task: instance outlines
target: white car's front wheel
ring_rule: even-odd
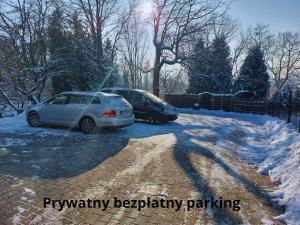
[[[37,127],[41,126],[40,118],[37,112],[30,112],[28,115],[27,121],[30,126],[33,127]]]

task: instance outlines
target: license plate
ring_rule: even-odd
[[[123,110],[125,111],[121,111],[120,114],[123,116],[127,116],[131,114],[131,111],[129,110]]]

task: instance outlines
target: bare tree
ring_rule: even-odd
[[[269,25],[261,24],[256,24],[256,25],[249,27],[247,31],[249,48],[251,46],[259,46],[262,52],[266,55],[270,48],[273,44],[273,37],[274,35],[270,32],[269,27]]]
[[[92,38],[93,42],[99,58],[103,58],[103,43],[106,38],[110,38],[112,41],[112,46],[115,51],[117,49],[117,45],[132,13],[135,7],[135,1],[130,1],[127,8],[122,5],[120,4],[121,0],[67,0],[70,4],[71,9],[75,6],[75,10],[80,13],[83,18],[83,23],[89,32],[89,34]]]
[[[144,74],[142,68],[145,68],[149,63],[149,49],[147,36],[147,32],[145,28],[145,24],[139,19],[139,14],[131,18],[130,22],[126,28],[124,33],[124,37],[122,54],[124,59],[123,69],[129,72],[128,81],[126,82],[129,87],[136,88],[142,88],[143,80],[143,76]]]
[[[161,93],[183,93],[186,91],[187,87],[188,80],[186,74],[185,68],[179,65],[174,67],[169,67],[171,66],[164,65],[161,71],[160,81],[161,89]]]
[[[235,40],[232,49],[231,54],[233,69],[233,75],[236,79],[239,73],[239,68],[247,50],[249,49],[249,36],[242,31],[241,31],[238,36]]]
[[[239,25],[237,21],[238,20],[233,19],[228,13],[223,13],[221,16],[217,17],[211,25],[207,27],[207,35],[210,35],[206,39],[208,43],[207,42],[208,46],[211,42],[211,40],[216,39],[214,38],[223,36],[227,39],[226,40],[228,43],[232,41],[236,38],[236,36],[238,33],[239,29]]]
[[[82,24],[85,31],[87,31],[86,35],[89,40],[82,44],[83,53],[86,57],[89,69],[89,80],[91,80],[90,85],[90,89],[98,89],[99,87],[98,83],[100,82],[104,85],[102,81],[109,79],[104,79],[115,63],[114,61],[116,53],[118,49],[123,32],[136,5],[135,0],[129,0],[126,8],[126,2],[119,0],[65,0],[65,2],[69,3],[69,8],[73,11],[78,12]],[[109,57],[104,51],[104,43],[108,38],[111,43],[111,54]],[[112,71],[111,75],[114,75]]]
[[[241,64],[244,59],[247,52],[251,47],[256,46],[260,46],[261,49],[265,56],[269,50],[272,44],[273,36],[269,30],[267,25],[261,24],[257,24],[253,26],[250,26],[247,30],[242,30],[236,29],[240,32],[236,32],[235,38],[232,41],[231,55],[232,59],[233,69],[233,75],[236,79],[237,77],[239,72],[239,68]]]
[[[5,69],[1,70],[0,77],[3,83],[7,86],[13,87],[17,95],[21,94],[33,103],[39,102],[43,90],[48,76],[47,71],[46,31],[45,30],[47,15],[48,10],[50,6],[50,0],[39,0],[31,1],[19,0],[15,1],[7,0],[3,0],[0,4],[0,42],[2,43],[0,51],[5,54],[9,55],[3,66]],[[1,85],[0,90],[1,94],[12,107],[14,107],[9,95]]]
[[[248,47],[256,45],[260,47],[264,54],[265,61],[267,65],[269,70],[272,74],[275,82],[275,90],[283,89],[282,88],[286,82],[293,78],[300,78],[300,37],[299,33],[287,32],[279,33],[276,35],[271,33],[267,25],[258,24],[248,29]]]
[[[274,77],[276,89],[281,89],[288,80],[294,77],[300,78],[300,37],[298,33],[287,32],[283,33],[279,33],[273,40],[272,45],[266,53],[266,61],[269,69],[272,73]]]
[[[153,30],[153,44],[155,48],[155,53],[153,71],[153,91],[155,95],[159,95],[159,90],[160,72],[163,65],[165,64],[169,65],[180,64],[184,65],[188,57],[185,51],[185,45],[188,44],[188,36],[195,33],[202,32],[206,27],[214,22],[227,8],[228,4],[222,0],[203,1],[197,0],[155,0],[154,5],[152,22]]]

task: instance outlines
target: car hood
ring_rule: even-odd
[[[27,108],[27,113],[29,110],[36,109],[34,110],[39,110],[43,105],[43,103],[37,103],[39,104],[32,105]]]
[[[175,110],[176,108],[170,104],[166,102],[164,102],[162,103],[164,108],[167,109],[171,109]]]

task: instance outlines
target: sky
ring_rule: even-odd
[[[288,30],[295,31],[300,31],[300,0],[234,0],[231,7],[231,13],[232,17],[238,19],[244,26],[251,25],[259,23],[268,24],[270,25],[270,29],[276,32],[279,31],[283,32]]]

